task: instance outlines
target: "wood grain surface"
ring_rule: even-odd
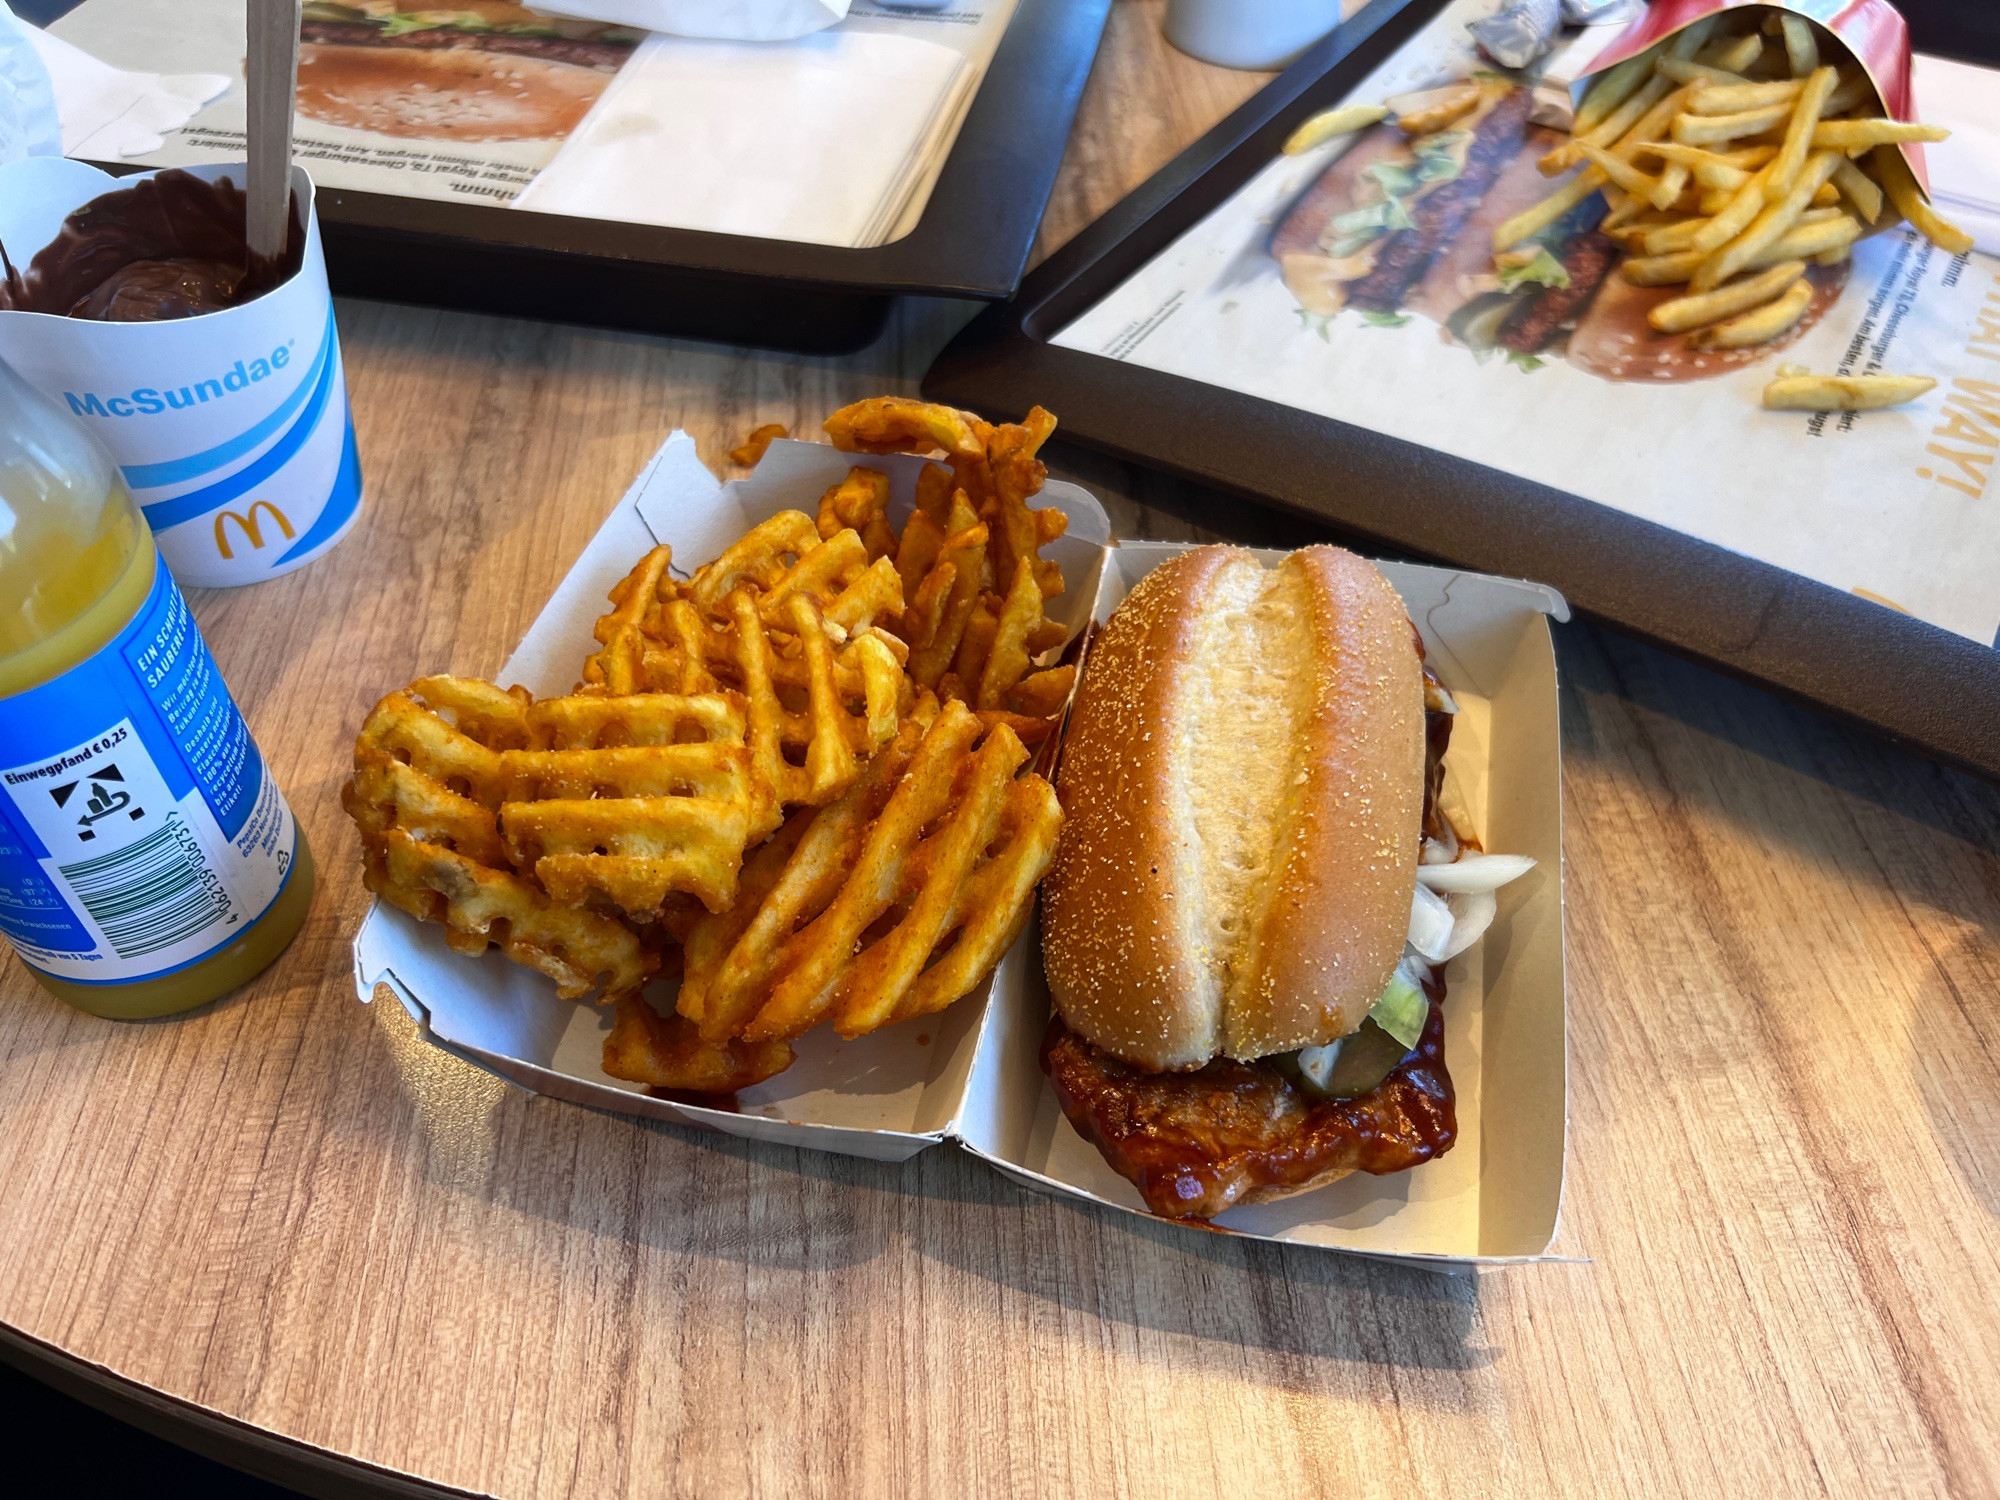
[[[47,997],[9,956],[0,970],[0,1325],[116,1376],[327,1453],[481,1495],[593,1497],[765,1494],[1995,1495],[2000,1473],[2000,791],[1612,633],[1563,628],[1572,1152],[1558,1263],[1461,1278],[1205,1235],[1034,1195],[946,1147],[894,1166],[747,1144],[529,1097],[422,1044],[399,1006],[355,1003],[347,946],[364,908],[354,835],[337,806],[353,731],[376,696],[424,671],[494,672],[630,478],[671,427],[687,427],[711,462],[760,421],[811,427],[846,399],[908,390],[964,309],[911,304],[870,352],[824,361],[357,302],[339,309],[369,496],[363,524],[328,558],[280,581],[195,600],[202,627],[319,856],[322,886],[308,929],[263,980],[201,1014],[142,1026],[94,1021]],[[1256,84],[1163,53],[1155,2],[1118,10],[1049,232],[1060,239]],[[1324,533],[1060,447],[1055,466],[1102,493],[1122,535],[1300,542]]]

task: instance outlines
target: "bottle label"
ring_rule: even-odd
[[[296,861],[297,828],[171,576],[162,564],[146,601],[125,629],[93,657],[56,678],[0,703],[0,928],[29,965],[72,983],[127,983],[159,977],[200,961],[240,938],[276,901]]]

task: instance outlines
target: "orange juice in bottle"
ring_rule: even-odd
[[[184,1011],[235,989],[269,966],[306,917],[314,879],[309,851],[114,463],[88,432],[0,361],[0,928],[37,981],[71,1004],[100,1016],[137,1019]]]

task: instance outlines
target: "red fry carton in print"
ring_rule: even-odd
[[[1725,11],[1742,10],[1757,16],[1787,11],[1815,24],[1822,60],[1836,63],[1851,60],[1863,69],[1880,99],[1884,115],[1899,121],[1916,124],[1918,117],[1912,84],[1912,64],[1907,22],[1888,0],[1653,0],[1628,29],[1592,62],[1592,75],[1602,72],[1685,30],[1689,26]],[[1899,147],[1928,198],[1929,186],[1921,145],[1907,142]],[[1838,51],[1827,47],[1828,34],[1839,43]]]

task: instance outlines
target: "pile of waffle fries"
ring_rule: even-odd
[[[366,888],[405,913],[442,925],[454,951],[503,954],[552,978],[563,999],[596,996],[618,1008],[603,1060],[610,1075],[674,1091],[731,1092],[775,1075],[793,1062],[792,1040],[825,1019],[845,1038],[940,1010],[981,984],[1024,924],[1062,823],[1053,787],[1024,767],[1069,700],[1076,667],[1034,665],[1066,638],[1043,607],[1065,587],[1059,566],[1039,554],[1066,526],[1060,510],[1028,506],[1047,475],[1036,453],[1056,424],[1039,407],[1017,426],[903,398],[877,398],[837,411],[824,426],[841,451],[942,456],[920,472],[914,513],[896,533],[885,473],[858,466],[822,497],[816,517],[788,510],[765,521],[681,582],[668,547],[654,548],[614,589],[574,692],[551,700],[457,676],[428,676],[381,700],[362,727],[342,802],[361,830]],[[675,1015],[661,1015],[640,991],[677,964],[683,974]]]

